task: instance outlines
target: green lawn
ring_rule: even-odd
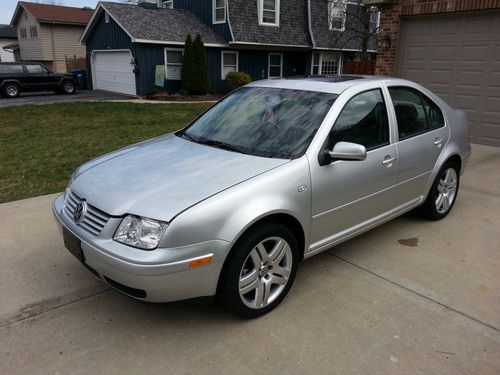
[[[176,130],[186,125],[210,104],[154,104],[104,103],[69,103],[33,106],[23,106],[0,109],[0,202],[4,202],[57,192],[64,190],[71,173],[77,166],[90,159],[121,147]]]

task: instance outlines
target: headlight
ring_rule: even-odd
[[[137,248],[149,250],[156,248],[167,227],[167,223],[161,222],[154,220],[131,215],[127,215],[121,222],[113,238],[114,240]]]

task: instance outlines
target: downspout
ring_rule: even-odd
[[[53,29],[53,27],[55,23],[53,21],[52,25],[49,24],[51,36],[52,53],[53,61],[53,65],[52,67],[53,71],[57,71],[56,68],[56,58],[54,42]]]
[[[315,49],[316,46],[313,32],[312,28],[312,24],[311,5],[311,0],[307,0],[308,21],[308,26],[311,40],[312,44],[312,49]]]
[[[230,2],[226,1],[226,5],[227,9],[226,8],[227,16],[227,22],[228,24],[231,37],[231,42],[235,42],[234,36],[231,24],[229,10],[229,3]],[[213,13],[213,10],[212,11]]]

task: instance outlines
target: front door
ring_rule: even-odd
[[[27,80],[26,87],[30,90],[46,90],[53,89],[57,88],[57,79],[54,75],[49,73],[49,72],[46,68],[39,64],[26,64],[27,76]]]
[[[395,184],[397,173],[396,147],[390,141],[390,131],[386,106],[381,89],[377,88],[354,95],[344,106],[331,130],[325,145],[326,150],[332,150],[336,143],[342,141],[360,144],[367,148],[367,158],[362,161],[334,161],[327,165],[311,167],[312,187],[313,191],[311,237],[311,251],[319,251],[363,227],[394,208],[395,204],[391,197],[391,188]]]

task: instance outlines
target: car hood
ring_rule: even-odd
[[[289,160],[258,157],[224,150],[188,141],[171,134],[116,151],[82,165],[76,172],[76,177],[70,187],[79,196],[101,210],[113,216],[120,216],[128,213],[165,221],[169,221],[181,212],[193,205],[223,190],[287,162]]]

